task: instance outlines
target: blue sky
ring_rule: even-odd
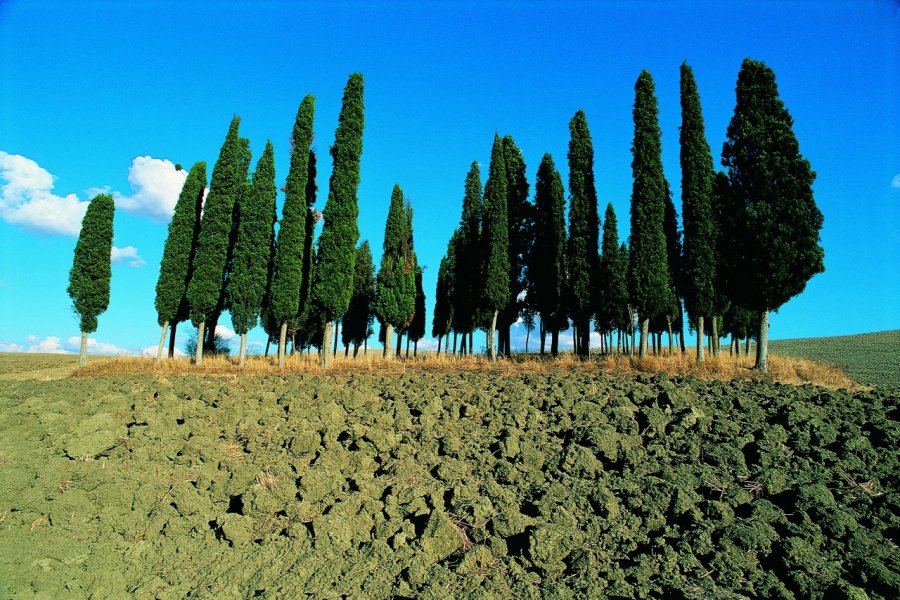
[[[745,56],[765,61],[773,68],[803,152],[818,173],[814,196],[826,219],[822,233],[826,270],[772,317],[772,338],[848,334],[900,328],[900,159],[898,111],[900,9],[896,2],[577,2],[353,3],[51,2],[6,0],[0,4],[0,257],[0,350],[73,350],[79,327],[65,290],[83,204],[100,188],[117,196],[111,304],[93,337],[92,350],[140,352],[159,338],[153,302],[167,219],[181,182],[172,164],[214,163],[232,115],[240,115],[256,161],[268,138],[274,143],[279,186],[287,175],[289,137],[298,105],[308,91],[316,95],[315,143],[320,158],[318,208],[323,208],[331,166],[327,152],[334,135],[343,87],[350,72],[364,73],[366,120],[359,195],[361,237],[371,241],[378,260],[392,185],[399,181],[415,208],[416,249],[425,271],[429,321],[437,267],[459,217],[465,174],[472,159],[487,164],[494,132],[513,135],[524,152],[531,186],[542,154],[551,152],[566,182],[567,123],[577,109],[585,109],[593,137],[600,212],[611,201],[619,217],[620,237],[628,236],[633,86],[642,68],[654,75],[659,102],[665,172],[680,207],[678,76],[684,59],[694,68],[716,166],[733,109],[736,74]],[[250,341],[264,340],[261,329],[254,330]]]

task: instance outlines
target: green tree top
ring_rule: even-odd
[[[482,285],[483,308],[489,312],[503,309],[509,301],[510,291],[509,284],[510,270],[508,250],[509,234],[507,219],[507,180],[502,145],[499,135],[495,134],[490,163],[488,180],[485,186],[482,237],[483,276]]]
[[[569,215],[569,250],[568,257],[569,283],[569,305],[572,317],[577,321],[588,320],[593,313],[596,290],[594,284],[598,255],[599,219],[593,167],[594,154],[592,141],[585,113],[579,109],[569,123],[570,137],[568,154],[569,168],[569,192],[571,200]]]
[[[374,308],[381,321],[398,329],[403,329],[408,325],[415,309],[415,267],[410,246],[409,222],[404,206],[403,191],[397,183],[393,188],[385,230],[385,235],[380,269],[377,278],[377,288]]]
[[[110,194],[99,194],[90,201],[83,219],[79,237],[75,247],[73,262],[69,276],[68,294],[72,300],[74,310],[79,317],[81,331],[87,333],[96,331],[98,324],[97,317],[107,309],[110,297],[111,261],[111,253],[113,234],[114,202]]]

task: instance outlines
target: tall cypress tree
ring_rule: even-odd
[[[762,62],[745,58],[738,76],[735,112],[728,127],[722,162],[728,171],[730,193],[737,203],[738,236],[743,239],[744,253],[740,278],[733,278],[740,304],[757,312],[759,317],[756,369],[767,371],[768,314],[802,291],[811,277],[824,271],[824,250],[819,244],[823,217],[814,200],[812,188],[815,174],[802,154],[792,128],[793,120],[778,93],[774,72]]]
[[[696,353],[698,362],[704,362],[704,318],[713,315],[717,261],[715,250],[715,234],[711,203],[713,182],[715,175],[710,147],[707,141],[699,95],[691,67],[684,62],[681,66],[681,101],[682,123],[680,130],[680,160],[682,176],[682,217],[684,232],[684,241],[682,271],[682,290],[686,310],[697,331]]]
[[[673,328],[681,322],[681,295],[682,279],[681,275],[682,247],[681,231],[678,226],[678,217],[668,182],[665,183],[665,198],[663,228],[666,241],[667,255],[667,268],[669,279],[668,296],[663,316],[668,329],[669,343],[669,352],[673,352]]]
[[[538,168],[535,190],[534,244],[528,269],[529,285],[529,294],[534,296],[533,302],[540,316],[543,329],[551,333],[551,355],[556,356],[558,352],[558,338],[561,327],[565,327],[567,320],[565,305],[566,277],[566,255],[567,245],[565,219],[565,194],[562,181],[550,154],[545,154]]]
[[[633,112],[635,130],[632,151],[633,188],[631,199],[631,230],[628,274],[630,303],[641,319],[641,331],[639,355],[643,359],[646,355],[650,320],[664,312],[670,295],[666,240],[663,226],[665,207],[666,188],[661,159],[661,132],[657,120],[658,110],[653,81],[649,71],[641,71],[635,86],[635,100]]]
[[[491,316],[487,331],[487,348],[490,361],[496,359],[494,337],[499,311],[508,305],[510,292],[509,235],[507,205],[507,182],[502,144],[499,134],[495,134],[489,169],[489,176],[485,186],[481,249],[482,263],[482,308]]]
[[[458,231],[454,281],[455,281],[453,307],[453,329],[463,334],[463,343],[467,335],[471,336],[476,324],[476,314],[479,310],[481,282],[481,262],[480,245],[483,204],[479,164],[473,161],[466,177],[461,219]]]
[[[329,184],[329,194],[323,214],[324,224],[318,243],[316,278],[312,290],[312,297],[324,325],[320,355],[323,366],[330,364],[329,349],[334,319],[346,312],[352,294],[356,246],[359,235],[357,193],[360,177],[360,163],[364,122],[363,91],[363,78],[361,74],[355,73],[350,76],[344,91],[343,101],[334,143],[330,150],[333,161],[333,168]]]
[[[600,288],[598,296],[598,311],[599,329],[606,331],[624,328],[623,324],[627,318],[628,295],[626,274],[627,268],[623,269],[618,239],[617,218],[612,203],[608,203],[605,213],[599,271],[599,276],[603,284]]]
[[[570,315],[577,330],[577,353],[581,356],[589,356],[589,324],[594,312],[597,286],[596,278],[598,257],[599,219],[593,166],[594,156],[592,141],[585,113],[579,109],[569,123],[570,137],[568,154],[570,207],[569,215],[568,290],[568,302]]]
[[[274,227],[273,217],[277,191],[275,181],[274,149],[268,140],[265,149],[257,164],[251,183],[244,182],[240,203],[239,229],[234,252],[234,260],[229,279],[229,292],[232,321],[235,332],[241,336],[239,363],[244,364],[246,352],[246,336],[248,331],[258,324],[265,292]]]
[[[408,329],[408,340],[413,342],[414,346],[414,356],[417,355],[417,343],[425,336],[426,328],[426,298],[423,286],[423,268],[417,264],[415,271],[415,286],[414,313]]]
[[[393,355],[391,348],[393,332],[407,327],[415,309],[415,268],[409,243],[410,237],[402,190],[397,183],[393,189],[386,223],[381,265],[377,278],[376,294],[374,310],[379,319],[385,326],[384,357],[390,359]]]
[[[529,186],[526,175],[526,167],[522,153],[511,136],[507,135],[502,138],[502,150],[507,182],[507,217],[509,246],[508,250],[510,269],[510,281],[509,304],[498,314],[498,328],[499,332],[498,347],[500,353],[510,354],[510,326],[517,321],[522,308],[520,296],[525,289],[526,282],[525,273],[525,263],[532,241],[531,224],[533,220],[533,206],[528,202]]]
[[[87,335],[97,330],[98,323],[97,317],[107,309],[109,303],[111,271],[111,253],[113,234],[114,202],[111,195],[99,194],[92,199],[87,208],[75,248],[67,292],[72,300],[74,310],[80,319],[81,341],[79,365],[84,366],[87,361]]]
[[[309,167],[313,134],[313,121],[316,99],[309,93],[302,101],[298,109],[292,133],[292,151],[289,170],[284,190],[285,198],[275,255],[270,305],[271,313],[279,328],[278,356],[279,366],[284,365],[287,330],[290,321],[296,318],[301,309],[301,289],[304,284],[304,262],[306,258],[307,236]]]
[[[300,290],[300,301],[297,315],[291,322],[288,329],[294,328],[295,335],[305,325],[312,324],[316,334],[304,330],[303,335],[312,340],[324,330],[317,319],[301,318],[303,314],[308,315],[316,309],[312,306],[310,293],[314,279],[313,275],[316,261],[316,252],[313,241],[316,225],[323,215],[314,208],[317,190],[316,177],[317,170],[316,165],[317,160],[314,151],[310,150],[308,164],[308,173],[306,191],[307,208],[305,221],[306,225],[305,243],[303,256],[302,279]]]
[[[164,248],[156,290],[155,306],[162,332],[156,361],[161,361],[166,338],[167,328],[171,326],[173,339],[177,324],[188,317],[187,287],[190,280],[199,230],[201,210],[206,183],[206,162],[197,162],[190,169],[176,204]]]
[[[360,344],[371,334],[374,315],[373,310],[375,294],[375,277],[373,259],[368,241],[364,240],[358,248],[355,263],[354,289],[348,309],[342,318],[342,328],[341,332],[342,342],[348,349],[350,344],[354,345],[354,359],[357,355]]]
[[[435,295],[435,303],[432,324],[432,336],[438,339],[438,352],[440,354],[442,338],[449,335],[453,322],[453,305],[455,265],[455,253],[458,242],[459,229],[456,229],[448,245],[447,252],[441,261],[438,273]]]
[[[242,165],[245,155],[239,136],[240,117],[234,116],[212,173],[209,192],[205,201],[193,272],[188,288],[188,299],[190,306],[190,316],[194,325],[198,327],[198,339],[195,363],[202,364],[205,321],[212,316],[219,306],[223,294],[224,276],[227,263],[233,222],[233,212],[237,194],[246,172],[242,173]]]

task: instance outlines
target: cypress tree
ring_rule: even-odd
[[[635,130],[632,152],[633,187],[631,199],[631,230],[628,277],[630,303],[641,319],[640,358],[646,357],[650,320],[665,311],[670,294],[666,240],[663,225],[665,208],[666,188],[661,159],[661,134],[657,119],[658,111],[653,79],[647,70],[641,72],[635,86],[635,101],[633,113]]]
[[[323,214],[324,224],[318,243],[316,279],[312,289],[312,297],[324,326],[320,356],[324,367],[330,363],[329,349],[334,319],[346,312],[352,293],[357,240],[359,236],[357,193],[360,177],[360,163],[364,122],[363,93],[363,78],[361,74],[355,73],[350,76],[344,91],[343,101],[335,137],[335,142],[330,151],[333,161],[333,168],[329,184],[329,194]]]
[[[664,316],[668,330],[669,352],[673,353],[673,326],[681,320],[681,297],[680,290],[682,286],[681,272],[682,250],[681,232],[678,226],[678,215],[672,199],[672,194],[667,181],[665,187],[665,199],[663,229],[666,241],[667,257],[667,269],[669,277],[668,296]]]
[[[710,147],[707,141],[699,95],[691,67],[684,62],[681,66],[681,101],[682,123],[680,130],[680,159],[682,178],[682,216],[684,231],[684,241],[682,271],[682,292],[687,313],[697,332],[696,354],[698,362],[704,362],[703,338],[704,334],[704,318],[713,315],[717,261],[715,250],[715,232],[711,205],[713,180],[715,175]]]
[[[426,326],[426,298],[423,286],[423,267],[417,266],[415,272],[415,286],[414,313],[408,329],[408,340],[412,341],[414,345],[414,356],[417,356],[417,343],[425,336]]]
[[[507,135],[502,138],[502,151],[507,181],[507,217],[509,246],[508,250],[510,269],[509,279],[510,283],[509,304],[498,314],[499,332],[498,344],[500,353],[510,354],[510,326],[517,321],[522,308],[520,296],[525,289],[525,263],[532,241],[531,224],[533,220],[533,206],[528,202],[529,186],[526,175],[526,167],[522,153],[511,136]]]
[[[310,292],[314,278],[313,276],[316,259],[316,252],[313,243],[314,234],[316,225],[323,215],[313,208],[316,200],[317,187],[316,182],[316,154],[310,149],[308,164],[308,173],[306,191],[306,197],[307,207],[305,221],[305,241],[303,257],[303,270],[302,283],[300,289],[300,300],[297,315],[291,322],[288,329],[294,328],[295,333],[304,324],[312,324],[317,336],[323,330],[321,325],[316,319],[301,318],[302,315],[309,315],[314,309],[310,300]],[[304,332],[305,337],[311,340],[316,338],[310,332]]]
[[[612,203],[608,203],[605,213],[599,270],[599,277],[603,284],[599,289],[598,300],[598,312],[599,328],[604,331],[610,331],[616,329],[622,330],[627,317],[628,296],[626,275],[627,267],[623,269],[618,239],[617,218]]]
[[[280,368],[284,366],[287,330],[291,320],[296,319],[301,309],[301,289],[304,284],[304,267],[306,256],[307,239],[308,200],[309,168],[312,155],[311,146],[313,138],[313,120],[315,108],[315,98],[309,93],[302,101],[298,109],[292,133],[292,151],[289,170],[284,190],[285,198],[275,255],[271,296],[270,301],[272,318],[278,323],[278,359]]]
[[[551,333],[551,355],[556,356],[558,352],[558,339],[560,328],[566,326],[567,318],[565,309],[566,271],[565,267],[567,243],[565,221],[565,194],[562,181],[550,154],[545,154],[538,168],[535,191],[534,246],[528,271],[530,283],[529,294],[534,296],[533,302],[540,316],[542,329]]]
[[[415,309],[415,267],[410,246],[409,224],[404,207],[402,189],[396,183],[392,192],[389,210],[386,222],[381,267],[378,274],[374,310],[379,319],[385,325],[384,358],[392,357],[391,345],[394,329],[401,330],[408,326]]]
[[[342,318],[342,343],[349,349],[350,344],[354,344],[354,359],[357,355],[359,347],[372,332],[372,326],[374,317],[373,308],[375,293],[375,277],[373,259],[368,241],[364,240],[358,248],[355,263],[354,289],[348,309]]]
[[[507,182],[502,145],[499,135],[495,134],[490,163],[488,180],[485,186],[481,252],[483,258],[482,277],[482,288],[483,308],[491,317],[486,339],[489,359],[495,361],[494,333],[496,329],[499,311],[508,305],[510,290],[509,235],[507,205]]]
[[[229,279],[229,296],[234,331],[241,336],[239,364],[243,365],[245,361],[247,332],[258,324],[265,292],[274,226],[273,218],[277,192],[275,180],[274,151],[271,142],[267,142],[265,149],[257,164],[251,183],[246,181],[242,187],[243,192],[239,204],[239,227],[234,253],[234,260]]]
[[[234,203],[240,186],[245,177],[241,172],[245,151],[239,138],[240,117],[234,116],[214,168],[204,207],[193,272],[188,288],[188,298],[192,323],[198,327],[198,340],[195,362],[202,365],[204,332],[205,323],[219,307],[223,292],[224,276],[228,257],[233,220]]]
[[[438,339],[438,354],[440,354],[442,338],[450,334],[453,321],[453,304],[455,264],[455,251],[458,241],[459,230],[456,229],[448,245],[447,252],[441,261],[438,273],[435,295],[435,301],[432,330],[432,336]]]
[[[585,113],[579,109],[569,123],[570,139],[568,150],[570,209],[569,213],[568,300],[570,315],[577,330],[577,353],[581,356],[589,356],[589,323],[594,312],[597,284],[596,278],[598,257],[599,219],[593,165],[594,155],[591,137]]]
[[[477,162],[473,162],[465,180],[465,190],[455,256],[453,315],[453,329],[463,334],[471,336],[476,324],[476,313],[479,307],[481,284],[481,275],[480,268],[481,262],[480,245],[483,204],[480,171]]]
[[[188,317],[187,288],[191,276],[199,229],[201,210],[206,183],[206,162],[197,162],[190,169],[176,204],[164,248],[156,290],[155,306],[162,332],[156,361],[162,360],[163,351],[168,327],[171,326],[173,341],[176,325]]]
[[[111,264],[111,253],[113,234],[114,203],[111,195],[99,194],[92,199],[87,208],[75,248],[67,292],[72,300],[74,310],[80,319],[81,340],[79,366],[84,366],[87,361],[87,338],[89,333],[95,332],[98,326],[98,316],[108,308],[110,294]]]
[[[767,372],[768,313],[803,291],[810,278],[824,271],[824,250],[819,244],[823,217],[814,200],[812,186],[815,176],[808,161],[802,155],[792,128],[793,120],[778,93],[774,72],[763,62],[745,59],[738,75],[735,112],[728,127],[721,163],[727,168],[730,193],[736,204],[737,234],[742,240],[744,255],[741,261],[741,276],[731,279],[737,286],[739,304],[759,313],[756,369]]]

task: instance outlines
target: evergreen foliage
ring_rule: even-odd
[[[453,310],[453,329],[462,333],[472,332],[476,324],[475,318],[479,304],[481,285],[481,252],[480,245],[483,204],[479,164],[473,161],[466,178],[461,220],[456,238]]]
[[[682,233],[678,225],[678,217],[668,182],[665,182],[665,197],[663,227],[666,244],[667,270],[669,278],[668,288],[669,292],[664,314],[672,323],[680,316],[681,308],[681,299],[680,290],[682,286]]]
[[[156,289],[155,307],[158,315],[158,323],[162,326],[166,323],[174,324],[187,318],[187,288],[190,280],[198,235],[202,203],[206,184],[206,162],[197,162],[190,169],[176,204],[173,216],[168,227],[168,235],[164,247]]]
[[[533,205],[528,202],[529,186],[526,175],[526,167],[522,153],[511,136],[507,135],[502,138],[502,151],[507,181],[507,198],[508,250],[510,270],[509,279],[510,284],[509,303],[501,312],[498,326],[501,330],[501,340],[504,353],[510,352],[510,326],[518,319],[522,306],[519,298],[526,286],[525,265],[533,240],[532,226],[533,222]]]
[[[305,251],[307,246],[308,195],[307,191],[311,151],[315,98],[308,94],[299,106],[292,134],[292,150],[289,171],[284,190],[285,198],[276,247],[270,303],[272,316],[278,324],[296,318],[301,309],[300,295],[304,280]]]
[[[246,177],[246,170],[242,168],[247,154],[239,136],[240,117],[234,116],[212,173],[209,192],[205,201],[193,272],[188,288],[191,320],[196,327],[213,314],[221,304],[233,224],[234,207],[241,183]]]
[[[482,228],[481,253],[483,258],[482,279],[482,308],[488,313],[492,313],[492,321],[489,326],[487,343],[489,356],[494,359],[495,353],[493,341],[498,311],[506,307],[509,301],[510,287],[509,236],[507,206],[507,182],[502,144],[499,135],[495,134],[490,163],[488,180],[485,186]]]
[[[596,278],[598,258],[599,220],[593,165],[594,151],[585,113],[579,109],[569,123],[570,139],[568,152],[569,172],[569,192],[570,196],[568,254],[568,304],[570,315],[579,332],[580,341],[578,351],[580,355],[587,355],[589,332],[588,324],[594,312],[597,286]]]
[[[627,320],[628,293],[627,288],[627,263],[623,265],[618,239],[617,218],[612,203],[608,203],[605,213],[599,270],[599,278],[604,284],[599,288],[597,321],[598,329],[602,331],[610,331],[614,329],[623,329]]]
[[[540,317],[543,328],[548,332],[557,332],[568,324],[565,306],[567,242],[565,220],[565,194],[562,181],[550,154],[545,154],[538,168],[535,191],[534,229],[533,233],[534,243],[528,266],[529,296]]]
[[[311,291],[318,312],[323,322],[329,322],[346,312],[352,293],[357,240],[359,236],[357,193],[360,177],[360,163],[364,122],[363,93],[363,78],[361,74],[355,73],[350,76],[344,91],[343,101],[335,136],[335,142],[330,151],[333,161],[333,168],[329,183],[329,195],[323,212],[324,224],[318,243],[316,278]]]
[[[415,266],[410,241],[409,223],[404,207],[403,192],[399,185],[395,185],[392,192],[389,211],[386,223],[381,265],[377,278],[377,285],[374,309],[380,321],[394,328],[401,330],[407,327],[413,315],[416,297]]]
[[[691,320],[696,324],[699,317],[707,317],[713,315],[717,266],[716,233],[712,210],[712,195],[715,172],[710,148],[707,141],[699,95],[691,67],[684,63],[681,67],[681,102],[682,124],[680,130],[680,159],[682,178],[682,218],[684,233],[683,259],[681,269],[681,292],[687,312]]]
[[[257,325],[265,292],[274,227],[274,215],[277,191],[275,181],[274,151],[271,142],[267,142],[264,151],[257,164],[251,183],[245,181],[239,205],[240,212],[238,234],[235,246],[233,264],[230,272],[229,289],[230,306],[234,331],[238,334],[245,334]]]
[[[633,187],[631,201],[631,229],[628,278],[630,303],[640,316],[643,334],[649,321],[665,311],[670,299],[670,288],[666,240],[663,227],[666,195],[666,184],[663,174],[661,155],[661,133],[658,123],[658,111],[653,79],[647,70],[641,72],[635,86],[635,101],[633,113],[635,129],[632,153]],[[646,335],[642,334],[641,347],[641,357],[646,353]]]
[[[423,286],[423,268],[417,265],[414,278],[415,284],[414,313],[411,321],[409,325],[407,334],[410,340],[416,343],[424,337],[426,332],[426,298]]]
[[[74,310],[79,318],[80,331],[84,334],[95,332],[98,326],[98,316],[108,308],[110,294],[111,264],[111,253],[113,234],[114,202],[110,194],[98,194],[88,204],[74,252],[73,263],[70,271],[67,292],[72,301]]]
[[[455,253],[458,242],[459,230],[456,229],[448,245],[447,252],[441,261],[437,278],[434,312],[432,322],[432,336],[438,338],[449,335],[453,321],[453,305],[455,265]]]
[[[371,334],[374,317],[373,308],[375,296],[375,273],[371,250],[368,241],[364,240],[358,248],[355,263],[354,288],[350,303],[347,311],[342,318],[342,342],[346,347],[353,343],[356,348]]]
[[[808,161],[800,153],[799,144],[792,129],[793,121],[778,93],[774,72],[762,62],[745,58],[738,76],[735,111],[727,130],[721,163],[728,169],[729,192],[735,208],[736,234],[742,245],[741,277],[729,277],[734,288],[732,297],[741,305],[760,313],[760,342],[757,355],[757,369],[767,370],[768,311],[776,309],[803,290],[811,277],[824,271],[824,249],[818,244],[824,219],[814,200],[812,186],[815,176]]]

